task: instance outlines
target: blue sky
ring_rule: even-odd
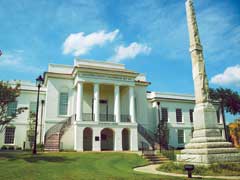
[[[148,89],[154,91],[184,93],[193,94],[193,84],[191,70],[191,59],[188,51],[189,43],[184,0],[86,0],[61,0],[53,1],[41,0],[37,1],[25,0],[0,0],[0,48],[3,54],[0,58],[0,80],[20,79],[33,81],[41,73],[47,70],[48,63],[67,64],[72,64],[75,56],[85,59],[105,60],[123,63],[130,69],[147,74],[148,80],[152,83]],[[240,84],[240,0],[195,0],[195,6],[201,39],[203,46],[207,72],[211,87],[226,87],[231,88],[239,92]],[[228,116],[229,121],[234,117]]]

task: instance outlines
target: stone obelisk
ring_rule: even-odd
[[[214,107],[211,103],[209,99],[209,90],[207,77],[205,67],[202,45],[200,40],[196,18],[193,4],[193,0],[187,0],[186,3],[187,20],[190,40],[190,50],[192,62],[192,71],[194,83],[194,89],[196,105],[195,105],[193,117],[194,117],[194,128],[193,137],[190,141],[190,143],[186,145],[184,150],[182,150],[180,155],[176,156],[178,161],[195,163],[198,164],[209,164],[217,162],[233,162],[240,161],[240,154],[237,149],[232,147],[231,143],[225,141],[225,139],[221,136],[219,128],[218,128],[216,111]]]

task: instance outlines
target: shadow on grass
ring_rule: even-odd
[[[63,155],[62,156],[58,156],[49,154],[42,154],[32,155],[31,153],[23,152],[0,152],[0,161],[3,160],[13,161],[18,160],[23,160],[27,162],[34,163],[41,161],[52,162],[67,162],[74,161],[77,159],[75,158],[68,158]]]

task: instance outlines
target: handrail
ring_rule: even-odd
[[[154,133],[149,130],[148,130],[145,128],[140,124],[138,124],[138,132],[149,142],[153,149],[156,149],[154,148],[155,142],[155,138],[153,137],[155,137]]]
[[[99,121],[102,122],[115,122],[115,115],[113,114],[99,114]]]
[[[82,117],[83,121],[94,121],[94,114],[92,113],[82,113]]]
[[[45,134],[45,141],[52,135],[57,133],[61,136],[62,136],[64,132],[64,128],[72,124],[72,123],[75,119],[75,115],[73,115],[64,120],[59,122],[50,128],[49,128]]]
[[[127,114],[121,114],[120,117],[120,122],[131,122],[131,116]]]

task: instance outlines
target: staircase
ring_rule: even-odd
[[[47,151],[59,151],[60,149],[60,142],[61,138],[65,132],[70,126],[75,119],[75,115],[74,115],[56,124],[49,129],[48,130],[45,135],[45,143],[44,150]]]
[[[138,131],[141,136],[144,137],[146,141],[150,144],[152,149],[154,150],[155,149],[156,141],[155,134],[149,130],[148,130],[145,128],[140,124],[138,124]]]
[[[171,161],[166,157],[162,155],[158,154],[154,154],[154,153],[152,154],[143,154],[143,157],[148,160],[150,164],[159,164],[169,162]]]

